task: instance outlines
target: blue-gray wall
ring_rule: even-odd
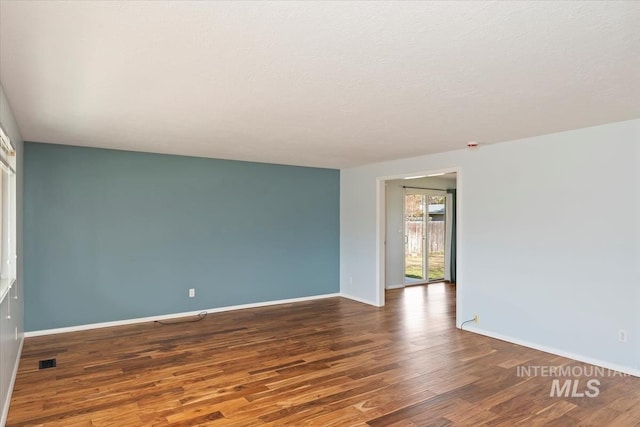
[[[182,312],[242,304],[339,292],[339,170],[334,170],[141,153],[25,142],[24,187],[24,236],[25,330],[30,331]],[[196,298],[188,298],[188,288],[196,288]]]

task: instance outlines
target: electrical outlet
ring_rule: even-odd
[[[194,288],[190,288],[189,291],[189,297],[191,298],[195,297],[195,290]]]
[[[18,329],[19,328],[15,327],[15,339],[17,342],[18,338]]]
[[[620,329],[619,332],[618,338],[619,342],[624,343],[626,343],[628,338],[628,335],[627,330],[623,329]]]
[[[474,323],[479,323],[479,316],[477,313],[474,317]]]

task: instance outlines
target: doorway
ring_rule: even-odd
[[[377,211],[378,243],[376,249],[378,261],[377,286],[378,292],[375,298],[375,306],[385,306],[385,291],[392,289],[403,288],[407,285],[405,281],[405,234],[404,221],[405,187],[417,187],[421,189],[432,189],[445,194],[445,240],[444,263],[444,280],[453,284],[457,282],[457,261],[458,219],[460,212],[456,202],[459,196],[461,173],[458,167],[445,170],[427,172],[421,175],[411,174],[382,177],[377,178]],[[432,253],[432,265],[437,265],[433,258],[439,257],[437,253]]]

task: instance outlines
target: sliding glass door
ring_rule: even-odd
[[[445,235],[445,192],[433,190],[415,189],[405,189],[404,210],[405,251],[404,256],[405,284],[409,285],[444,279]]]
[[[427,271],[427,261],[425,248],[426,244],[426,237],[425,233],[427,216],[425,214],[425,197],[419,194],[405,193],[404,216],[405,248],[404,258],[405,266],[405,284],[423,283],[427,281],[425,272]]]
[[[426,238],[427,246],[426,250],[427,256],[428,275],[427,276],[429,281],[438,280],[444,280],[445,237],[445,195],[429,195],[425,197],[427,204],[427,227]]]

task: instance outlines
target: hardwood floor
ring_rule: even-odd
[[[387,307],[378,308],[339,298],[213,314],[196,323],[168,325],[149,323],[33,338],[25,342],[9,413],[8,426],[180,426],[329,425],[410,426],[486,425],[501,426],[640,426],[640,378],[601,376],[598,397],[550,397],[552,377],[518,375],[518,366],[559,366],[592,368],[574,361],[459,330],[454,327],[455,287],[444,283],[387,291]],[[57,367],[38,371],[38,360],[56,357]],[[580,378],[580,391],[584,391],[586,378]]]

